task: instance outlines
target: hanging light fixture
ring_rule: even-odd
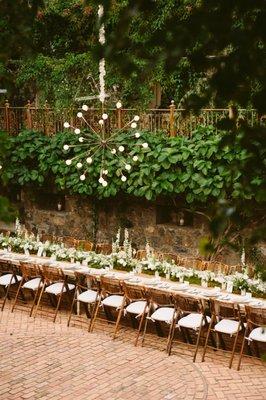
[[[127,174],[131,171],[132,167],[129,161],[128,147],[117,140],[123,130],[130,128],[129,136],[133,138],[140,139],[141,135],[137,130],[140,119],[139,115],[135,115],[131,120],[119,129],[115,129],[107,134],[107,130],[109,122],[109,116],[105,106],[105,101],[108,96],[105,91],[105,77],[106,73],[105,66],[105,59],[101,58],[99,62],[99,94],[97,97],[101,104],[102,113],[96,126],[92,126],[90,122],[85,117],[83,111],[86,112],[90,109],[87,104],[82,104],[82,111],[77,112],[77,118],[81,120],[89,130],[87,130],[73,126],[68,122],[64,122],[64,129],[72,129],[77,138],[77,143],[72,145],[64,144],[63,149],[66,153],[73,148],[81,149],[79,154],[65,161],[66,165],[74,167],[81,171],[80,180],[85,181],[89,168],[96,158],[100,156],[101,160],[98,182],[105,188],[108,184],[107,178],[108,174],[107,158],[108,153],[117,158],[118,158],[121,167],[120,178],[122,182],[127,182]],[[104,10],[102,5],[99,5],[98,11],[98,15],[100,23],[99,34],[99,43],[103,46],[105,43],[105,30],[104,25],[101,21],[103,16]],[[148,143],[137,141],[135,145],[147,150]],[[122,108],[122,102],[117,100],[116,107],[118,110]],[[138,156],[134,155],[132,158],[133,163],[139,162]]]

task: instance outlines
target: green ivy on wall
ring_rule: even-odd
[[[21,132],[18,136],[9,138],[7,151],[2,163],[2,179],[7,182],[22,185],[54,185],[60,190],[83,195],[92,195],[98,198],[114,196],[120,193],[125,193],[140,197],[144,197],[148,200],[153,200],[159,196],[185,196],[187,203],[207,203],[210,199],[225,198],[232,198],[242,201],[259,200],[259,195],[263,182],[260,172],[254,169],[248,178],[240,173],[250,156],[247,150],[241,147],[240,142],[233,147],[223,145],[223,132],[217,133],[213,127],[199,127],[192,133],[191,138],[183,136],[170,138],[161,133],[142,132],[140,141],[145,140],[149,145],[148,150],[136,145],[135,139],[123,132],[117,139],[128,149],[129,157],[138,156],[139,161],[134,164],[126,182],[121,181],[119,172],[121,168],[118,158],[107,154],[108,172],[108,187],[103,187],[98,181],[101,161],[100,156],[95,157],[84,182],[80,180],[80,171],[73,165],[67,166],[65,161],[70,155],[62,150],[65,143],[70,144],[76,142],[75,136],[68,132],[59,133],[50,138],[39,133],[28,131]],[[74,148],[75,155],[79,154],[80,149]],[[264,157],[263,148],[260,157]]]

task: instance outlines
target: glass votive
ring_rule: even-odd
[[[205,288],[208,287],[208,281],[204,279],[201,279],[201,286]]]
[[[246,289],[241,289],[241,296],[246,296]]]
[[[220,286],[215,286],[214,288],[216,292],[220,292],[221,290]]]
[[[171,273],[167,272],[165,277],[166,277],[167,280],[171,279],[170,278],[170,274]]]
[[[250,292],[246,292],[246,298],[251,299],[252,297],[252,293]]]
[[[182,275],[180,276],[179,277],[179,282],[182,283],[184,282],[184,276]]]
[[[186,286],[189,286],[190,284],[191,283],[187,280],[185,280],[183,281]]]
[[[228,281],[226,286],[226,290],[228,293],[232,293],[233,291],[233,282],[229,281]]]

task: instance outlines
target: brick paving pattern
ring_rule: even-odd
[[[117,339],[112,341],[110,326],[106,323],[97,323],[94,332],[90,334],[86,331],[85,326],[78,322],[66,328],[66,315],[62,311],[55,325],[47,312],[40,312],[35,319],[28,316],[28,311],[20,307],[11,314],[8,305],[0,315],[0,400],[20,400],[24,399],[83,400],[182,400],[219,400],[223,399],[262,400],[266,399],[266,366],[260,361],[245,356],[240,373],[227,367],[228,355],[209,350],[205,362],[192,363],[192,351],[184,344],[176,344],[172,355],[168,357],[164,351],[165,339],[149,334],[144,346],[133,347],[134,330],[123,327]],[[78,319],[73,316],[73,322]]]

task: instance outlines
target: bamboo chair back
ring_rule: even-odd
[[[76,286],[77,286],[81,289],[86,290],[89,288],[98,291],[100,286],[98,281],[96,277],[92,275],[88,274],[85,274],[81,272],[75,271],[74,274],[75,274],[76,282]]]
[[[100,284],[104,295],[112,295],[116,294],[122,295],[124,294],[122,286],[121,281],[116,279],[111,278],[102,276],[100,279]]]
[[[203,313],[204,309],[202,301],[199,299],[178,294],[173,294],[173,301],[177,310],[180,312],[185,313]]]
[[[211,311],[213,315],[215,315],[218,320],[225,318],[228,319],[236,320],[240,320],[241,319],[240,310],[239,304],[232,303],[224,301],[212,299],[211,298],[210,303]]]
[[[266,308],[261,308],[249,306],[247,306],[245,307],[247,320],[248,324],[252,325],[253,326],[264,326],[266,330]]]
[[[41,268],[41,272],[44,279],[47,284],[53,283],[54,282],[65,281],[66,279],[66,277],[62,270],[62,269],[51,267],[46,266],[42,266]]]
[[[40,268],[37,264],[20,263],[20,268],[22,275],[24,278],[24,279],[28,280],[35,277],[39,277],[41,275]]]
[[[139,285],[133,284],[131,284],[127,282],[123,282],[123,288],[125,296],[131,301],[134,302],[134,301],[147,300],[147,293],[145,288]]]
[[[167,292],[152,288],[147,288],[147,295],[148,299],[160,307],[165,306],[172,306],[174,305],[172,299],[171,293],[167,293]]]

